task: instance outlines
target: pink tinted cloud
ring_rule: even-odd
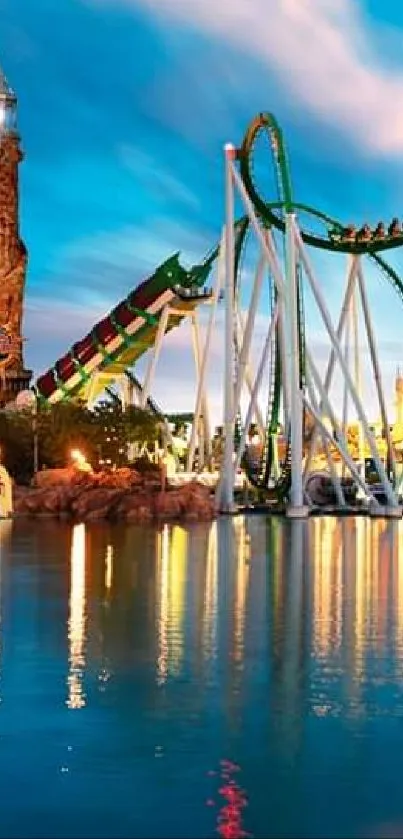
[[[333,125],[357,142],[368,153],[383,155],[397,154],[403,150],[403,118],[396,104],[403,99],[403,69],[397,72],[383,65],[374,40],[374,30],[365,16],[362,4],[354,0],[281,0],[268,4],[266,0],[233,0],[229,3],[217,4],[216,0],[111,0],[90,0],[94,5],[117,4],[143,8],[165,20],[174,20],[194,29],[203,29],[214,37],[224,39],[265,62],[293,97],[328,124]]]

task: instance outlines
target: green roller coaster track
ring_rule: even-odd
[[[305,244],[326,251],[356,255],[364,254],[370,257],[390,283],[403,303],[403,284],[398,274],[380,254],[384,251],[403,246],[403,231],[398,224],[391,230],[380,232],[379,226],[373,234],[366,225],[356,233],[354,228],[346,228],[341,222],[310,206],[294,200],[285,143],[280,126],[272,114],[265,112],[257,115],[249,125],[237,154],[241,178],[261,224],[266,229],[274,229],[285,235],[285,216],[289,213],[306,215],[323,227],[323,236],[300,225],[301,238]],[[272,479],[281,404],[282,372],[278,329],[273,340],[264,447],[259,472],[250,476],[253,483],[267,491],[270,478]],[[276,200],[266,202],[257,187],[254,166],[257,144],[261,135],[268,140],[276,177],[277,193]],[[178,270],[172,273],[172,287],[183,282],[186,274],[186,286],[203,286],[213,264],[219,255],[221,247],[217,246],[210,251],[202,262],[186,273],[178,264]],[[101,367],[110,367],[112,380],[114,365],[118,362],[119,371],[150,346],[150,341],[155,331],[155,324],[152,330],[144,327],[146,334],[134,356],[132,345],[138,341],[137,334],[131,337],[125,336],[124,352],[117,351],[118,358],[106,356]],[[239,294],[242,272],[242,258],[250,225],[249,217],[245,216],[235,223],[235,258],[234,271],[235,293]],[[300,357],[300,386],[304,387],[305,373],[305,334],[301,272],[297,263],[298,305],[298,326]],[[274,489],[277,498],[287,495],[290,483],[290,448],[289,439],[280,475]],[[271,292],[271,306],[275,303],[277,291],[272,283]],[[75,394],[66,392],[65,397],[70,398]],[[146,319],[148,313],[139,313]],[[241,422],[238,416],[236,426]],[[83,387],[79,381],[77,388]]]
[[[241,146],[237,151],[241,177],[249,197],[262,224],[267,228],[273,228],[285,235],[285,214],[290,213],[303,213],[324,226],[324,236],[301,227],[300,231],[304,244],[327,251],[357,255],[366,254],[371,258],[391,284],[403,303],[403,284],[398,274],[378,252],[403,246],[403,232],[398,229],[390,235],[375,236],[371,235],[364,240],[362,230],[347,237],[344,235],[346,229],[340,221],[308,205],[294,201],[286,148],[281,128],[273,115],[267,112],[258,114],[248,127]],[[268,401],[265,442],[260,472],[254,483],[266,489],[273,469],[275,440],[279,423],[282,377],[278,332],[274,344],[272,380]],[[262,134],[268,137],[274,163],[279,201],[265,201],[256,185],[254,170],[254,160],[257,142]],[[298,298],[298,328],[300,352],[300,382],[303,387],[305,375],[305,344],[302,285],[299,268],[297,264]],[[277,496],[286,496],[290,483],[290,447],[288,438],[286,453],[280,478],[276,485]],[[240,283],[240,253],[243,247],[249,223],[243,218],[241,232],[236,241],[235,266],[235,278],[236,288]]]

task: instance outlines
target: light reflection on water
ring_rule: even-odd
[[[85,695],[82,682],[85,665],[85,639],[86,621],[85,608],[86,586],[86,537],[84,524],[76,524],[72,530],[70,573],[69,618],[68,623],[69,655],[69,672],[67,680],[68,690],[67,706],[72,709],[79,709],[85,707]]]
[[[181,669],[184,651],[184,623],[185,611],[187,560],[188,547],[186,530],[175,525],[170,529],[166,524],[161,533],[157,533],[156,544],[156,563],[157,567],[156,580],[157,628],[159,647],[157,662],[157,683],[162,686],[169,676],[179,675]]]
[[[217,533],[217,523],[213,523],[209,530],[207,548],[206,571],[206,580],[203,601],[202,644],[203,657],[205,661],[212,661],[216,658],[217,652],[218,581],[218,556]]]
[[[316,518],[303,523],[241,516],[195,527],[165,526],[160,530],[34,522],[0,522],[0,661],[1,667],[0,752],[3,792],[0,837],[148,837],[279,836],[310,837],[379,836],[403,824],[400,784],[403,762],[403,522],[395,521]]]

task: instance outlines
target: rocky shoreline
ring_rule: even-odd
[[[170,487],[158,469],[142,475],[132,469],[119,469],[113,472],[85,473],[69,468],[39,472],[32,487],[15,486],[13,490],[14,502],[14,516],[40,516],[45,514],[63,518],[70,518],[77,522],[103,520],[142,523],[162,522],[174,520],[187,521],[210,521],[215,518],[214,499],[208,488],[195,481],[178,488]]]

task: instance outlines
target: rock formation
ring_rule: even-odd
[[[103,519],[141,523],[175,520],[196,521],[210,521],[215,517],[214,500],[209,489],[195,481],[178,488],[167,487],[162,489],[160,471],[156,469],[142,475],[131,469],[119,469],[115,471],[90,474],[81,473],[71,467],[67,469],[48,470],[37,475],[34,486],[27,488],[16,486],[14,490],[14,512],[18,515],[34,515],[48,514],[71,518],[76,521],[87,521]]]

